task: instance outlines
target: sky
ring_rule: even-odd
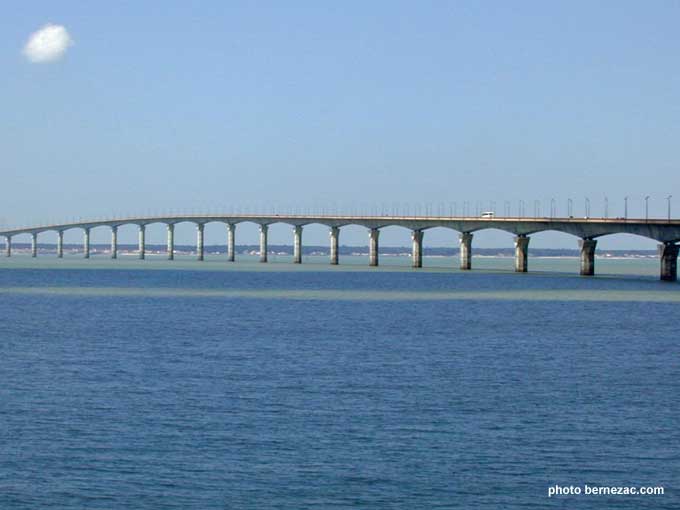
[[[189,2],[157,2],[7,2],[0,7],[0,111],[0,223],[14,225],[128,214],[194,211],[343,209],[347,211],[446,211],[463,206],[517,210],[520,199],[531,214],[538,199],[545,215],[553,198],[559,214],[565,214],[571,198],[576,216],[582,215],[588,197],[592,216],[603,215],[606,199],[609,216],[623,216],[624,196],[628,196],[629,216],[644,216],[644,196],[649,196],[650,217],[667,215],[667,195],[680,218],[680,61],[680,2],[501,1]],[[632,236],[607,236],[600,243],[609,248],[654,248],[655,242]],[[576,239],[565,234],[537,234],[535,246],[576,247]],[[485,230],[475,237],[480,246],[512,246],[511,234]],[[425,245],[457,245],[457,233],[440,229],[425,234]],[[385,244],[409,245],[408,231],[390,228],[380,239]],[[342,244],[367,244],[365,228],[343,229]],[[327,244],[327,228],[307,228],[305,243]],[[29,37],[47,26],[52,32],[51,46],[31,45]],[[272,242],[291,242],[290,226],[277,225],[270,230]],[[256,243],[256,227],[244,225],[238,242]],[[222,242],[222,227],[209,227],[207,243]],[[165,234],[161,226],[150,228],[149,241],[162,242]],[[177,240],[193,239],[193,228],[182,226]],[[121,241],[134,240],[134,229],[125,229]]]

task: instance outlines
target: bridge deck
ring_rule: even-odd
[[[643,236],[662,242],[680,241],[680,219],[600,218],[556,217],[495,217],[491,218],[438,216],[392,216],[338,215],[239,214],[197,215],[136,216],[90,220],[56,224],[35,225],[9,228],[0,231],[0,236],[9,236],[75,229],[90,229],[104,226],[115,227],[132,224],[140,226],[161,223],[170,225],[187,222],[202,224],[217,222],[228,224],[236,224],[250,222],[262,225],[285,223],[294,226],[302,226],[315,223],[333,227],[340,227],[350,225],[360,225],[369,228],[380,228],[390,226],[400,226],[413,230],[423,230],[439,227],[449,228],[461,232],[472,232],[492,228],[503,230],[519,235],[525,235],[550,230],[565,232],[583,238],[593,238],[616,233],[629,233]]]

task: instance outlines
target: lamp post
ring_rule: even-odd
[[[671,219],[671,201],[672,195],[668,195],[666,199],[667,199],[667,216],[669,223]]]
[[[588,197],[585,197],[585,217],[588,218],[590,217],[590,201]]]
[[[624,219],[626,219],[627,221],[628,215],[628,201],[629,197],[625,195],[624,200]]]
[[[568,200],[568,216],[571,218],[573,215],[573,201],[570,197]]]
[[[550,217],[553,218],[556,216],[556,208],[555,199],[553,198],[551,198],[550,207]]]
[[[609,205],[607,196],[605,196],[604,199],[604,203],[605,205],[604,210],[604,214],[605,218],[608,218],[608,205]]]
[[[645,199],[645,221],[648,221],[649,216],[648,213],[648,204],[650,196],[648,195],[646,195],[644,201]]]

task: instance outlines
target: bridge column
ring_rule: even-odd
[[[379,266],[379,236],[380,232],[378,228],[371,228],[369,231],[369,266]]]
[[[139,259],[145,259],[145,225],[141,224],[140,226],[139,224],[138,239],[138,245]]]
[[[330,265],[338,265],[339,261],[339,250],[338,252],[339,244],[339,234],[340,230],[338,226],[334,226],[330,228]]]
[[[57,232],[57,257],[59,258],[63,258],[63,230],[62,232],[61,230]]]
[[[197,260],[202,261],[204,260],[204,224],[200,223],[197,226],[197,249],[196,247],[197,255]]]
[[[664,281],[677,281],[677,261],[679,246],[672,242],[666,242],[658,247],[661,265],[660,279]]]
[[[462,232],[459,237],[460,249],[460,270],[471,270],[471,257],[472,253],[471,249],[471,245],[473,237],[473,234],[469,232]]]
[[[230,263],[235,261],[235,232],[236,224],[228,224],[227,241],[227,259]]]
[[[515,238],[515,272],[527,272],[528,266],[528,247],[530,239],[527,235],[520,235]]]
[[[90,259],[90,228],[85,228],[83,229],[84,235],[83,248],[84,254],[84,258],[88,259],[89,257]]]
[[[421,230],[413,230],[411,235],[412,239],[412,267],[417,268],[422,268],[422,241],[424,232]]]
[[[31,255],[33,258],[37,257],[37,233],[32,233],[31,236]]]
[[[267,262],[267,241],[268,225],[262,224],[260,227],[260,262],[265,263]]]
[[[590,276],[594,275],[595,263],[595,253],[597,240],[593,239],[586,239],[588,238],[579,240],[580,254],[580,260],[581,264],[580,269],[580,274],[586,276]]]
[[[169,260],[174,260],[174,224],[167,224],[167,246],[166,244],[167,258]]]
[[[7,257],[11,257],[12,247],[12,236],[5,236],[5,256]]]
[[[293,262],[297,264],[302,264],[302,247],[301,242],[302,232],[303,226],[294,226],[294,247]]]
[[[111,226],[111,259],[117,259],[117,238],[118,226],[114,225],[115,226]]]

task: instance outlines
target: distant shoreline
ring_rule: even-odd
[[[658,258],[657,250],[596,250],[596,257],[611,259],[639,259]],[[569,249],[529,248],[529,253],[533,258],[558,259],[569,259],[581,257],[579,250]],[[474,248],[473,253],[476,257],[499,258],[514,258],[514,248]],[[446,247],[424,247],[423,256],[431,258],[459,256],[459,249]],[[381,256],[411,257],[411,247],[380,246]],[[346,256],[368,256],[368,246],[347,246],[341,245],[338,254]],[[329,256],[329,248],[324,246],[303,246],[302,251],[305,256]],[[293,255],[293,245],[269,245],[268,253],[275,255]],[[238,255],[258,255],[260,245],[236,245],[235,250]],[[118,256],[136,255],[138,248],[136,244],[118,244]],[[205,255],[226,255],[225,245],[205,245],[204,249]],[[106,243],[91,244],[90,250],[92,255],[110,253],[110,245]],[[164,244],[146,244],[146,254],[166,254],[166,248]],[[194,245],[175,245],[175,253],[179,255],[191,255],[196,253]],[[38,243],[38,253],[56,254],[56,244],[48,243]],[[82,243],[68,243],[63,246],[65,254],[73,254],[82,252]],[[31,243],[13,243],[12,250],[16,253],[31,253]]]

